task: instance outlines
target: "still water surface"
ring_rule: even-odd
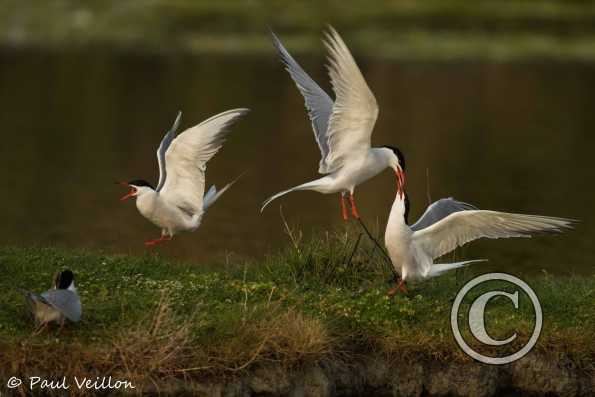
[[[145,251],[142,241],[159,236],[159,230],[140,217],[132,202],[120,203],[119,198],[126,192],[113,181],[141,178],[156,182],[158,174],[154,150],[179,109],[183,111],[182,128],[189,127],[220,111],[236,107],[248,107],[254,110],[236,125],[222,151],[209,164],[206,183],[222,185],[245,171],[249,171],[209,212],[198,232],[177,236],[174,241],[158,249],[164,256],[197,262],[222,261],[228,256],[257,259],[288,244],[279,213],[280,204],[289,223],[308,233],[342,227],[338,196],[298,191],[273,204],[261,215],[258,210],[262,201],[274,192],[317,177],[318,153],[300,95],[272,52],[270,57],[150,56],[97,53],[53,54],[5,51],[0,54],[0,118],[3,134],[0,153],[3,187],[0,199],[0,245],[51,245],[99,249],[107,252],[140,254]],[[576,231],[563,236],[547,236],[530,240],[482,241],[465,250],[465,256],[491,259],[484,268],[523,273],[545,270],[559,274],[595,274],[593,156],[595,141],[595,65],[571,64],[394,63],[366,58],[358,60],[381,108],[372,143],[398,145],[408,158],[408,189],[412,203],[412,220],[424,211],[429,195],[434,199],[450,195],[483,208],[577,218],[583,220]],[[389,170],[357,189],[358,207],[365,220],[384,226],[394,195],[394,176]],[[330,89],[321,58],[300,56],[301,63],[324,88]]]

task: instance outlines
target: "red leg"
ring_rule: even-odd
[[[151,240],[144,242],[145,246],[150,247],[154,246],[162,242],[171,240],[172,238],[171,236],[163,235],[160,238]]]
[[[151,247],[157,245],[159,243],[160,239],[154,239],[146,241],[144,243],[146,247]]]
[[[350,201],[352,209],[352,215],[355,219],[359,219],[359,215],[356,207],[355,200],[353,193],[351,193],[350,196]]]
[[[402,279],[401,279],[398,285],[399,290],[404,294],[408,294],[408,291],[406,287],[406,282]]]
[[[387,295],[392,297],[393,296],[399,291],[405,295],[408,294],[408,291],[406,287],[406,282],[401,279],[397,285],[390,289],[387,293]]]
[[[340,197],[340,198],[342,213],[343,219],[344,221],[348,221],[348,216],[347,207],[345,202],[345,198],[343,194],[341,192]]]

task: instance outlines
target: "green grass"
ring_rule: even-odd
[[[154,254],[134,257],[47,248],[0,248],[0,289],[0,350],[6,359],[0,361],[0,374],[27,374],[33,369],[62,376],[82,371],[125,375],[129,379],[193,376],[226,376],[248,371],[259,363],[275,361],[289,367],[329,359],[341,360],[374,350],[398,357],[412,355],[418,359],[469,360],[457,347],[451,334],[449,320],[451,303],[458,290],[482,269],[464,270],[419,284],[411,284],[409,296],[388,297],[390,273],[378,252],[363,238],[354,252],[357,235],[353,230],[334,233],[323,233],[308,241],[293,233],[289,249],[257,263],[212,264],[206,265],[171,262]],[[540,298],[544,314],[543,333],[535,349],[554,356],[566,355],[580,366],[592,367],[595,363],[595,277],[556,278],[544,275],[526,279]],[[83,320],[77,324],[69,324],[62,329],[51,328],[35,335],[33,325],[26,315],[26,303],[14,286],[41,291],[48,287],[55,273],[65,267],[75,272],[84,309]],[[511,305],[490,304],[487,314],[487,328],[494,338],[504,338],[517,331],[517,345],[527,340],[533,328],[532,308],[521,295],[520,311],[513,310]]]
[[[498,60],[540,58],[595,60],[595,4],[585,1],[541,0],[482,0],[478,1],[456,0],[441,0],[377,1],[362,0],[314,2],[306,1],[240,0],[220,2],[201,0],[168,0],[119,2],[115,0],[78,2],[72,0],[29,3],[11,0],[0,9],[0,42],[5,45],[62,48],[93,46],[106,46],[138,51],[162,51],[180,50],[195,53],[272,53],[267,30],[269,26],[278,31],[294,52],[305,51],[323,52],[319,34],[328,22],[341,30],[353,51],[373,56],[404,59],[436,59],[485,58]]]

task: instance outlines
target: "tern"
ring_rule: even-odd
[[[228,127],[240,117],[247,113],[250,109],[240,108],[218,114],[176,136],[181,116],[180,111],[172,127],[164,136],[157,150],[157,157],[159,168],[159,180],[156,189],[143,179],[119,183],[130,188],[129,193],[122,197],[122,201],[136,197],[136,206],[140,213],[151,222],[162,229],[161,237],[144,242],[146,246],[153,246],[164,241],[171,240],[175,234],[184,231],[194,231],[199,227],[205,212],[221,195],[235,183],[237,179],[229,183],[220,190],[213,185],[204,195],[206,164],[221,148],[229,131]]]
[[[482,238],[492,239],[518,237],[530,237],[535,234],[550,233],[560,233],[573,227],[575,220],[554,217],[508,213],[478,209],[472,205],[449,198],[439,200],[430,205],[417,222],[408,226],[409,200],[404,190],[399,190],[391,210],[385,232],[385,244],[394,268],[401,278],[397,286],[389,290],[389,295],[394,295],[399,290],[404,293],[408,292],[405,284],[407,280],[421,280],[440,275],[447,271],[485,260],[469,260],[460,262],[435,264],[434,260],[471,241]]]
[[[65,270],[58,274],[55,280],[54,288],[40,294],[24,291],[32,316],[38,326],[44,326],[52,322],[64,324],[65,319],[75,322],[80,321],[82,313],[82,308],[79,296],[75,287],[73,271]]]
[[[329,27],[324,43],[329,53],[329,75],[336,98],[334,102],[323,89],[318,86],[293,58],[285,48],[275,34],[271,32],[274,44],[286,68],[305,100],[305,104],[314,132],[314,136],[321,153],[318,172],[325,176],[275,194],[264,202],[261,211],[274,200],[290,192],[302,190],[310,190],[326,194],[339,193],[343,219],[348,220],[348,213],[345,200],[348,193],[353,217],[359,219],[354,194],[355,187],[373,177],[389,167],[395,171],[398,184],[404,185],[405,179],[403,156],[398,148],[389,146],[371,148],[371,136],[378,114],[378,106],[375,98],[345,43],[333,27]]]

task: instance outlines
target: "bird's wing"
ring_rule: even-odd
[[[19,290],[20,292],[24,294],[27,301],[30,304],[34,303],[35,301],[40,302],[46,305],[50,305],[50,303],[41,295],[43,294],[38,294],[33,292],[29,292],[24,290]]]
[[[61,289],[57,289],[53,290],[50,290],[41,294],[42,298],[53,307],[62,313],[66,317],[73,322],[77,322],[80,320],[82,313],[82,308],[80,299],[77,293],[69,290]]]
[[[326,35],[325,45],[329,53],[329,74],[336,97],[327,132],[328,138],[329,153],[325,162],[325,172],[332,172],[343,166],[348,157],[364,155],[371,146],[371,136],[378,114],[378,106],[375,98],[367,84],[349,50],[339,35],[333,28],[329,26],[329,31]]]
[[[461,211],[472,210],[476,210],[477,208],[470,204],[458,201],[450,197],[441,199],[431,204],[420,218],[410,227],[414,231],[421,230],[432,225],[453,213]]]
[[[302,68],[294,59],[285,48],[277,36],[271,31],[273,43],[291,77],[304,98],[309,117],[311,121],[315,138],[321,153],[321,159],[319,167],[319,172],[324,174],[326,169],[325,162],[327,156],[329,152],[327,132],[329,121],[333,108],[333,101],[328,95]]]
[[[166,164],[165,155],[171,143],[175,138],[177,129],[178,129],[182,113],[178,111],[178,114],[170,130],[166,133],[161,142],[157,150],[157,157],[159,168],[159,181],[157,186],[156,191],[160,191],[165,183],[167,175],[166,168]]]
[[[191,214],[200,214],[203,210],[203,199],[205,180],[206,163],[216,154],[223,144],[228,131],[228,127],[241,116],[247,113],[249,109],[233,109],[214,116],[196,126],[189,128],[176,137],[171,144],[165,155],[167,178],[160,194],[170,203]]]
[[[483,210],[468,210],[452,213],[443,219],[424,229],[413,233],[413,242],[433,258],[439,257],[471,241],[481,238],[492,238],[490,239],[517,237],[530,237],[534,234],[547,233],[560,233],[566,229],[572,229],[575,221],[569,219],[532,215],[516,214]]]

